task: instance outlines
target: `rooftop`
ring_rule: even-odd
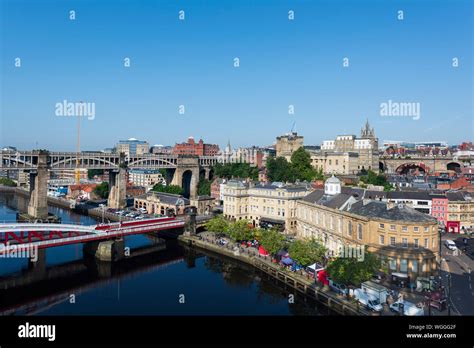
[[[356,202],[358,203],[354,203],[348,211],[351,213],[362,216],[378,218],[395,221],[422,222],[437,222],[436,218],[424,213],[419,212],[414,209],[403,204],[396,205],[389,209],[386,202],[376,201],[371,201],[367,202],[361,201]]]

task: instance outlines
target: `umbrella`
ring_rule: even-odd
[[[285,258],[281,258],[283,259],[281,260],[284,265],[291,265],[293,263],[293,259],[292,259],[289,257]]]

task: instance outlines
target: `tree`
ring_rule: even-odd
[[[291,159],[291,166],[295,174],[296,174],[296,178],[302,181],[304,180],[309,181],[313,180],[316,175],[316,172],[311,163],[311,157],[309,153],[302,147],[300,147],[292,154]]]
[[[220,233],[226,234],[228,230],[229,224],[229,222],[221,215],[220,215],[213,218],[209,221],[206,224],[206,228],[209,232]]]
[[[179,195],[182,195],[184,190],[180,187],[176,185],[166,185],[166,186],[161,183],[158,183],[154,185],[152,190],[157,192],[161,192]]]
[[[108,197],[109,193],[109,186],[108,182],[103,182],[96,186],[93,192],[98,196],[104,199]]]
[[[322,263],[324,256],[326,252],[326,248],[316,241],[317,240],[311,239],[313,240],[297,240],[290,244],[289,251],[290,256],[299,264],[305,266],[312,264],[316,262]]]
[[[378,186],[382,186],[384,187],[384,191],[390,191],[393,189],[391,185],[387,180],[385,176],[381,174],[376,174],[373,170],[369,170],[365,172],[368,174],[366,175],[361,176],[360,180],[364,185],[370,184]]]
[[[288,162],[285,157],[278,157],[274,158],[273,156],[269,156],[267,160],[267,175],[270,181],[293,182],[296,180],[296,176],[292,166]]]
[[[201,179],[198,184],[198,195],[201,196],[210,196],[211,192],[211,181],[206,179]]]
[[[8,186],[12,187],[16,187],[17,185],[14,181],[8,178],[0,178],[0,185]]]
[[[230,179],[233,178],[249,178],[253,180],[258,180],[258,167],[253,167],[248,163],[224,163],[226,164],[217,163],[213,168],[214,175],[218,177]]]
[[[378,271],[383,267],[381,261],[374,253],[364,252],[364,261],[360,261],[356,258],[337,258],[331,261],[327,267],[327,271],[331,278],[336,282],[346,284],[351,284],[359,287],[361,283],[370,279]]]
[[[228,233],[229,237],[235,241],[248,240],[252,238],[253,238],[253,233],[252,228],[248,221],[246,220],[238,220],[238,221],[230,223],[227,230],[227,235]]]
[[[259,242],[262,246],[270,255],[274,255],[285,246],[285,237],[282,233],[275,229],[271,229],[267,230],[260,229],[259,232],[259,239],[258,237]]]
[[[102,175],[104,174],[104,170],[102,169],[88,169],[88,178],[91,179],[95,176],[98,175]]]

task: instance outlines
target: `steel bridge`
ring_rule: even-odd
[[[88,169],[119,169],[121,162],[121,155],[116,153],[86,152],[77,153],[73,152],[48,152],[46,164],[50,170],[56,170],[81,168]],[[167,169],[176,168],[180,165],[179,160],[180,156],[176,155],[141,154],[125,157],[125,162],[128,168],[133,169]],[[34,170],[38,168],[40,151],[0,151],[0,170],[16,169],[27,170]],[[209,167],[217,164],[217,158],[212,156],[199,156],[197,164],[201,167]]]
[[[115,223],[104,225],[96,225],[86,226],[67,224],[24,223],[8,224],[0,224],[0,254],[16,251],[21,247],[21,250],[31,250],[31,248],[36,248],[41,249],[65,245],[83,243],[124,237],[128,235],[141,234],[173,229],[179,229],[185,227],[185,221],[174,218],[159,218],[155,219],[145,219],[138,222],[129,222]]]

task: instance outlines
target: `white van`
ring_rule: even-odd
[[[371,281],[366,281],[361,284],[361,289],[368,293],[369,294],[377,298],[381,303],[385,303],[388,295],[388,289],[385,287],[381,285]]]
[[[378,299],[374,296],[369,294],[362,289],[355,289],[354,292],[354,296],[357,301],[368,308],[368,309],[376,312],[380,312],[383,311],[383,307]]]
[[[445,246],[449,249],[455,251],[453,250],[457,250],[457,246],[456,245],[453,241],[448,239],[448,240],[445,241]]]
[[[423,308],[419,308],[414,304],[410,302],[406,301],[401,302],[397,301],[390,305],[390,310],[393,312],[399,313],[400,311],[400,303],[403,303],[403,314],[407,316],[423,316],[424,312]]]

